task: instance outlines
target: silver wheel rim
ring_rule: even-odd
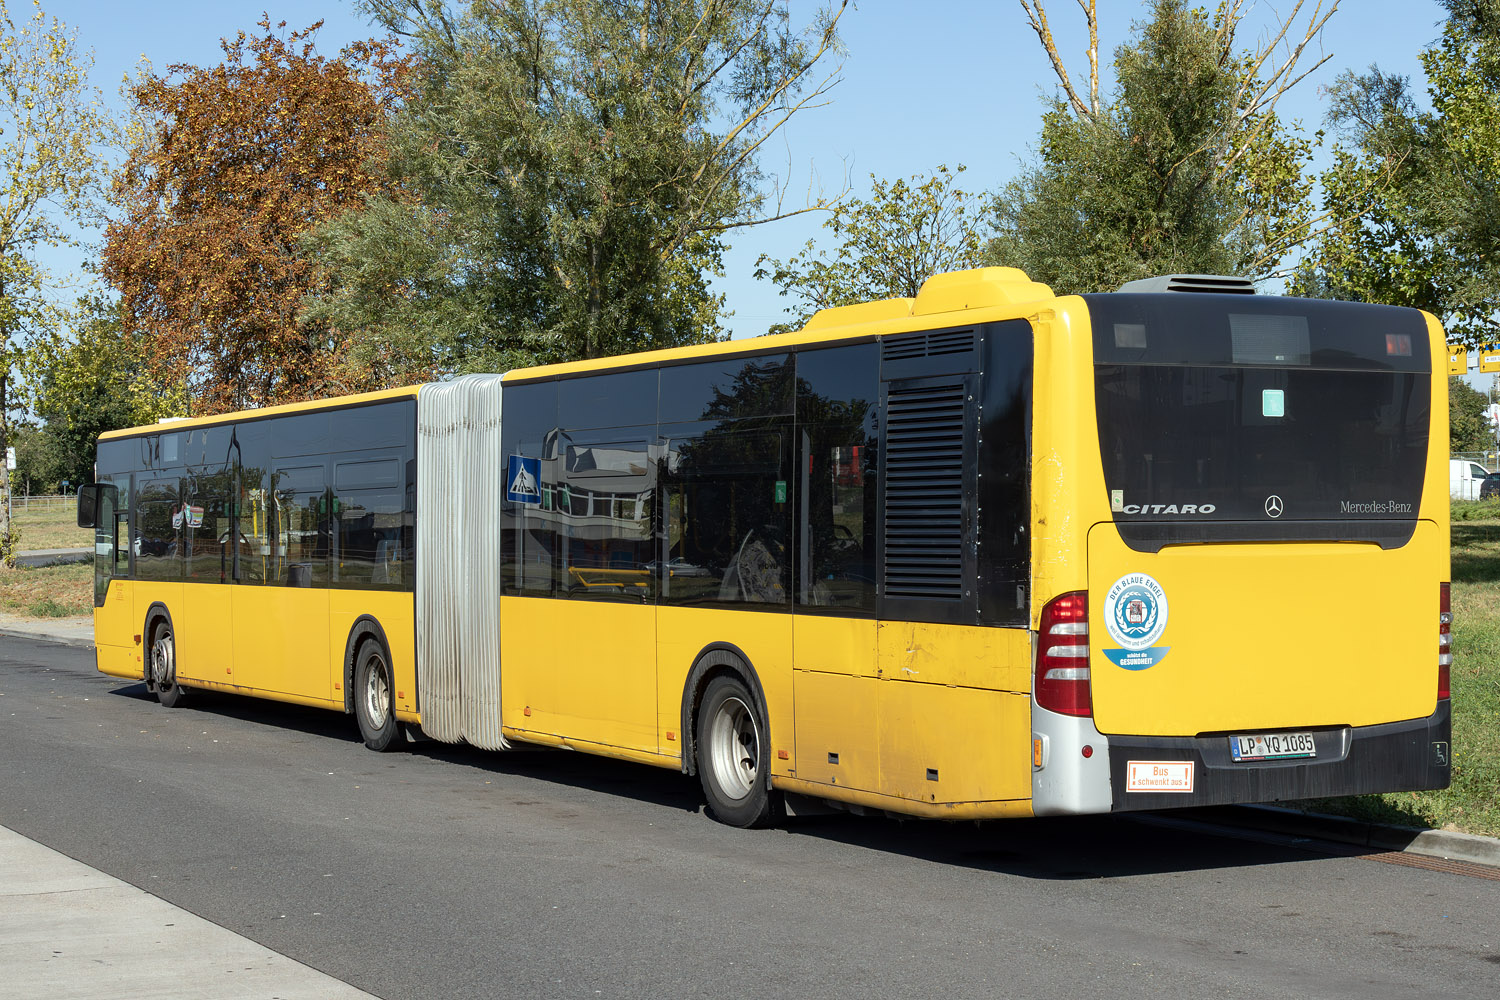
[[[175,681],[175,668],[173,644],[170,632],[164,632],[153,642],[151,654],[152,679],[158,691],[170,689]]]
[[[373,728],[378,730],[384,727],[390,699],[390,692],[382,662],[377,656],[371,656],[366,662],[365,705],[366,715]]]
[[[754,788],[758,774],[760,754],[759,737],[754,712],[738,697],[729,697],[718,707],[711,723],[708,739],[710,761],[718,784],[732,799],[744,799]]]

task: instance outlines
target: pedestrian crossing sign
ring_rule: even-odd
[[[525,504],[540,504],[542,499],[540,484],[540,459],[514,455],[509,458],[507,477],[506,499],[513,502]]]

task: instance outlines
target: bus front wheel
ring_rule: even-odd
[[[725,824],[745,828],[764,826],[774,819],[776,799],[766,785],[766,728],[745,685],[736,677],[724,675],[714,678],[705,691],[698,711],[696,744],[697,767],[710,812],[714,818]]]
[[[164,707],[171,708],[181,707],[188,700],[188,691],[177,682],[175,667],[175,640],[170,626],[163,622],[154,632],[150,653],[151,681],[159,701]]]
[[[361,646],[356,662],[354,695],[355,711],[362,739],[370,750],[385,751],[392,749],[401,734],[401,727],[394,714],[392,675],[388,660],[379,642],[367,641]]]

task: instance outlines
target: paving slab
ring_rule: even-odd
[[[0,1000],[120,1000],[204,1000],[377,1000],[368,994],[7,829],[0,830]],[[165,960],[164,956],[192,956],[190,961]]]

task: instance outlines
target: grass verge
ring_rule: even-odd
[[[14,525],[19,533],[20,551],[71,548],[92,548],[94,541],[94,530],[77,527],[75,510],[71,508],[50,510],[15,511]]]
[[[1303,801],[1295,804],[1299,808],[1378,822],[1461,830],[1469,833],[1500,836],[1500,520],[1457,520],[1457,502],[1452,533],[1452,593],[1454,661],[1451,674],[1453,715],[1452,751],[1453,757],[1452,783],[1449,789]]]
[[[93,568],[91,562],[59,566],[7,569],[0,566],[0,612],[36,618],[51,618],[90,615],[92,611]]]

